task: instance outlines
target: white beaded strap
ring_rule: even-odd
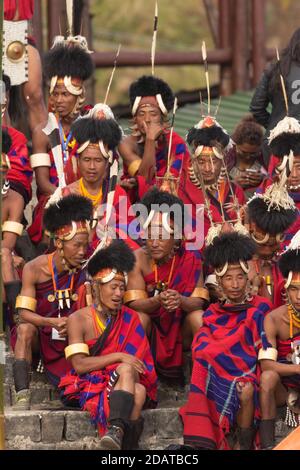
[[[43,166],[50,167],[51,167],[51,163],[49,154],[47,153],[35,153],[37,154],[32,154],[30,157],[30,164],[32,168],[32,169]]]
[[[17,234],[19,236],[21,236],[23,232],[23,226],[21,223],[13,221],[5,221],[2,226],[2,232],[9,232]]]

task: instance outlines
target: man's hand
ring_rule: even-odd
[[[145,123],[147,122],[143,122],[143,126],[146,138],[148,140],[156,141],[162,133],[164,129],[164,128],[160,123],[156,123],[152,122],[148,124]]]
[[[19,269],[23,268],[24,264],[25,266],[25,261],[22,257],[15,255],[13,255],[13,264],[15,269]]]
[[[120,181],[120,185],[123,189],[128,190],[130,190],[136,187],[137,185],[137,183],[136,178],[127,178],[129,179],[124,179]]]
[[[52,327],[56,329],[58,332],[60,337],[64,337],[64,339],[67,335],[67,324],[68,318],[66,317],[62,317],[60,318],[52,318],[51,320]]]
[[[180,308],[182,300],[182,296],[175,290],[169,289],[165,291],[164,291],[160,294],[160,298],[162,307],[166,309],[168,311],[173,311],[177,309],[178,308]]]
[[[248,173],[246,170],[247,177],[248,175],[249,186],[259,186],[263,178],[263,175],[258,171],[253,172],[248,171]]]
[[[138,373],[143,374],[145,370],[145,366],[143,362],[139,359],[132,355],[124,353],[120,353],[120,362],[128,364],[134,367],[134,368]]]
[[[250,187],[250,181],[248,175],[249,174],[245,172],[247,171],[242,171],[240,175],[235,178],[234,177],[234,182],[241,187],[244,188]]]

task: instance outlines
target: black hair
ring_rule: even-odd
[[[45,76],[49,79],[55,76],[62,77],[66,76],[77,77],[83,80],[87,80],[92,74],[94,70],[94,65],[90,55],[80,46],[72,44],[66,45],[62,44],[58,44],[47,52],[44,57],[44,70]]]
[[[206,247],[204,251],[204,259],[206,264],[216,269],[224,266],[228,261],[228,264],[233,264],[237,263],[241,260],[245,262],[250,260],[256,252],[256,244],[251,238],[245,235],[242,235],[236,232],[229,232],[231,233],[226,233],[214,239],[212,244]]]
[[[129,272],[133,270],[135,263],[135,256],[133,252],[126,243],[122,240],[118,239],[119,240],[113,240],[111,244],[107,247],[100,250],[91,258],[87,265],[87,270],[90,276],[94,276],[101,270],[106,268],[115,269],[120,272]]]
[[[5,87],[5,91],[6,93],[10,91],[11,87],[11,81],[9,76],[5,74],[2,75],[2,80],[4,83]]]
[[[156,186],[147,192],[139,203],[143,204],[146,208],[148,213],[148,215],[153,208],[155,211],[155,206],[159,206],[159,208],[162,212],[166,212],[170,214],[170,218],[174,223],[174,213],[169,209],[174,205],[179,205],[181,210],[181,218],[182,230],[184,226],[184,205],[182,200],[176,196],[166,191],[161,191]]]
[[[84,118],[80,118],[75,121],[71,127],[72,133],[77,142],[81,144],[88,140],[92,143],[95,143],[101,140],[107,145],[110,150],[114,150],[119,144],[122,138],[122,133],[120,128],[117,122],[113,119],[104,119]]]
[[[44,226],[49,232],[53,233],[63,226],[71,224],[72,221],[76,222],[88,220],[88,221],[92,220],[93,214],[93,207],[92,202],[87,198],[76,194],[72,194],[62,198],[57,202],[52,204],[45,210],[43,220]]]
[[[2,129],[2,152],[6,154],[10,151],[12,143],[12,140],[9,133],[7,129],[3,128]]]
[[[277,157],[282,158],[286,155],[290,155],[290,151],[293,151],[294,155],[300,155],[300,137],[299,133],[295,134],[289,133],[283,133],[278,136],[269,144],[272,154]]]
[[[210,147],[220,145],[223,149],[227,146],[230,140],[230,136],[220,127],[215,125],[214,126],[198,129],[194,127],[189,130],[186,139],[189,145],[194,144],[196,148],[197,146],[202,145]]]
[[[247,205],[248,209],[248,214],[250,222],[254,222],[261,230],[272,235],[282,233],[288,229],[293,223],[297,217],[297,209],[281,209],[280,211],[274,208],[268,209],[266,202],[262,198],[258,197],[251,200]]]
[[[278,264],[280,270],[284,278],[287,278],[290,271],[300,273],[300,251],[292,250],[288,250],[282,254],[279,259]]]
[[[156,77],[143,75],[130,85],[129,92],[129,96],[132,107],[136,97],[139,96],[145,97],[146,96],[156,96],[157,94],[161,94],[163,102],[167,110],[169,111],[172,109],[174,102],[174,97],[173,93],[171,89],[167,83],[161,79]]]

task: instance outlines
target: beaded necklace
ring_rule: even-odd
[[[70,273],[65,287],[61,289],[58,285],[58,275],[56,266],[54,262],[54,258],[55,252],[48,256],[48,266],[51,274],[53,287],[53,294],[49,294],[47,298],[49,302],[58,301],[59,306],[59,310],[64,308],[64,301],[69,310],[71,306],[71,300],[76,301],[78,298],[78,294],[73,292],[74,278],[75,274],[74,272]]]

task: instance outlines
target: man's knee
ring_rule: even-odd
[[[17,335],[18,339],[22,341],[27,343],[31,343],[36,337],[37,333],[37,328],[33,325],[26,323],[22,323],[18,325],[17,331]]]
[[[240,400],[242,403],[246,403],[253,400],[254,392],[254,388],[252,384],[250,383],[246,383],[243,387],[239,395]]]
[[[278,373],[274,371],[263,371],[260,378],[260,390],[264,392],[268,392],[269,393],[275,390],[280,380],[280,377]]]
[[[132,365],[128,364],[120,364],[122,365],[118,366],[117,371],[120,376],[129,375],[133,377],[136,375],[136,371]]]
[[[140,383],[136,383],[135,386],[135,399],[134,397],[135,403],[136,405],[140,405],[142,407],[145,401],[146,397],[146,388],[142,385]]]

